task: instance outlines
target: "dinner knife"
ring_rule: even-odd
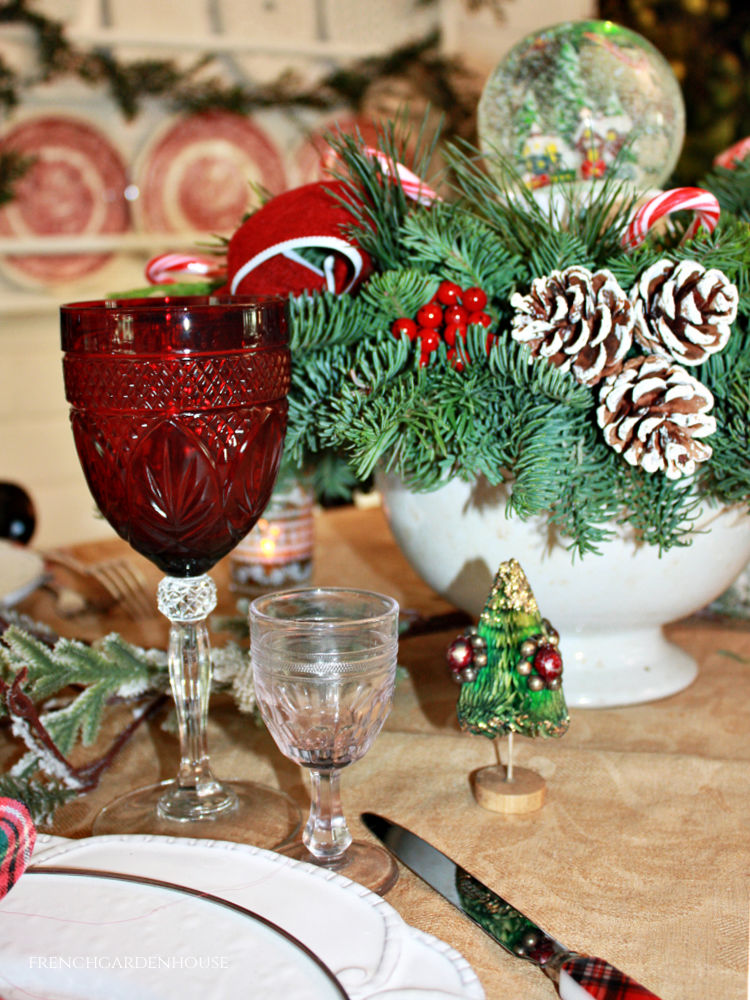
[[[566,948],[489,887],[419,836],[400,825],[374,813],[366,812],[361,817],[366,827],[407,867],[475,923],[507,951],[516,957],[527,960],[539,967],[556,984],[561,1000],[651,1000],[660,1000],[656,995],[602,959],[579,954]]]

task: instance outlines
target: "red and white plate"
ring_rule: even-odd
[[[124,232],[130,227],[129,209],[125,194],[128,183],[126,167],[119,153],[104,134],[90,123],[74,117],[46,114],[23,120],[3,135],[3,149],[17,151],[35,161],[15,187],[15,198],[0,211],[0,236],[19,237],[75,237]],[[107,262],[112,254],[93,253],[29,254],[8,255],[3,264],[9,272],[26,283],[55,284],[76,280],[91,274]]]
[[[275,144],[257,124],[245,116],[221,111],[211,111],[182,118],[157,137],[142,159],[136,179],[140,193],[135,205],[138,222],[144,230],[154,232],[196,231],[229,235],[241,224],[244,215],[255,203],[252,186],[260,185],[275,195],[285,189],[286,179],[282,158]]]

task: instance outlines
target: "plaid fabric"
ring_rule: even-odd
[[[654,994],[612,966],[600,959],[583,956],[577,956],[564,961],[560,970],[565,972],[590,995],[596,1000],[660,1000]]]
[[[35,843],[36,831],[28,810],[24,804],[11,798],[0,798],[0,898],[4,897],[24,872]]]

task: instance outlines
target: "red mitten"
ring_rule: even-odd
[[[340,294],[350,291],[365,279],[371,269],[370,259],[349,235],[355,218],[336,196],[350,198],[343,184],[331,181],[312,183],[283,193],[273,198],[257,211],[236,231],[229,244],[227,262],[227,285],[231,294],[299,294],[303,292],[327,289]],[[303,259],[298,251],[313,246],[328,252],[321,267]]]

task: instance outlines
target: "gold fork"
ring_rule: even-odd
[[[49,563],[60,566],[72,576],[90,604],[101,610],[117,604],[134,620],[153,616],[155,608],[154,600],[150,594],[146,578],[139,569],[123,558],[106,559],[92,564],[85,564],[70,554],[56,550],[44,554]]]

